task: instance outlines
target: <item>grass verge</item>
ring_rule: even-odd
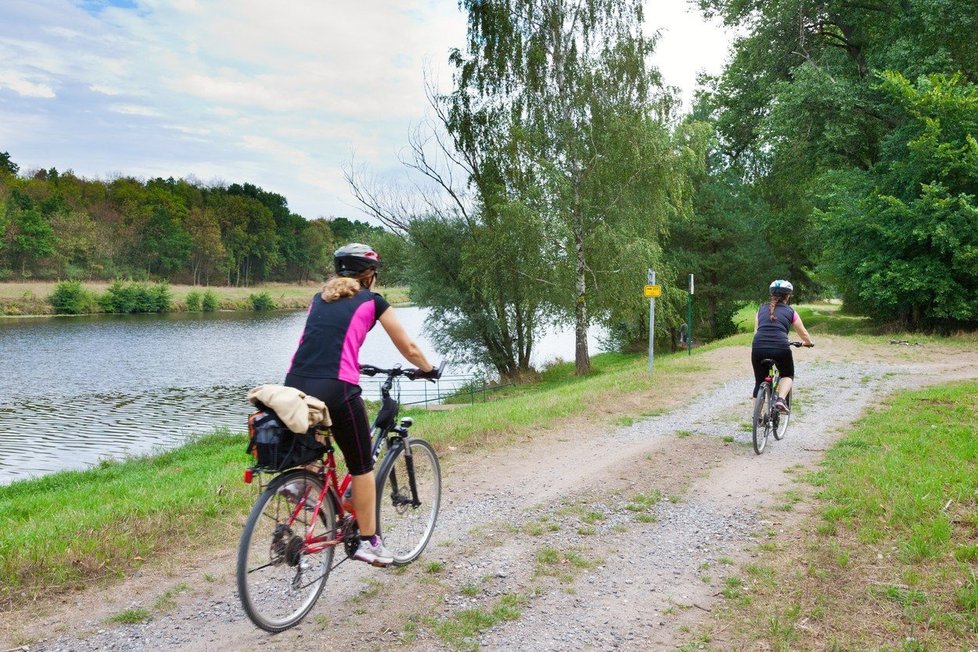
[[[827,453],[822,469],[807,478],[818,488],[818,513],[807,523],[803,539],[761,551],[763,565],[774,574],[751,578],[750,588],[729,584],[728,607],[715,625],[715,635],[729,628],[719,649],[887,649],[900,650],[973,649],[978,641],[978,493],[975,486],[978,469],[978,383],[967,382],[902,393],[887,401],[882,409],[865,417]]]
[[[252,501],[251,490],[239,480],[243,469],[245,441],[243,436],[224,433],[202,437],[183,447],[160,455],[119,462],[107,462],[92,470],[64,472],[0,487],[0,553],[0,598],[5,608],[47,593],[64,591],[124,575],[163,551],[191,545],[200,540],[234,540],[241,518]]]

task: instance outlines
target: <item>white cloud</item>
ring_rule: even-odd
[[[45,98],[54,98],[55,94],[53,89],[48,83],[31,81],[15,71],[0,71],[0,88],[6,88],[24,97]]]
[[[108,107],[110,111],[121,114],[126,115],[149,117],[161,117],[162,114],[158,111],[150,107],[131,104],[113,104]]]
[[[112,87],[97,83],[89,85],[89,90],[95,93],[98,93],[109,96],[115,96],[126,92],[119,88]]]

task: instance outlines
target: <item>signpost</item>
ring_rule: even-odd
[[[653,374],[654,364],[654,331],[655,309],[655,301],[657,297],[661,296],[661,286],[655,284],[655,278],[656,274],[654,270],[648,268],[647,275],[647,283],[644,288],[644,296],[650,299],[649,341],[648,352],[649,359],[648,362],[648,372],[650,376]]]

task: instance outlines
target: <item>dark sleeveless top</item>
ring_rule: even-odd
[[[310,378],[324,378],[337,379],[357,385],[360,377],[358,354],[367,334],[390,305],[381,295],[362,289],[356,295],[326,303],[317,292],[310,305],[304,330],[288,371],[289,374]]]
[[[780,303],[775,306],[774,320],[770,320],[769,304],[762,304],[758,311],[758,327],[753,340],[753,349],[789,349],[788,333],[797,317],[796,313],[790,306]]]

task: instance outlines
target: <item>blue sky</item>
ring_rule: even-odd
[[[121,175],[195,178],[204,184],[250,182],[286,197],[292,210],[308,218],[338,216],[362,218],[342,174],[353,158],[381,178],[402,174],[397,154],[405,147],[410,131],[425,115],[424,77],[426,68],[441,89],[448,90],[452,74],[446,62],[450,48],[464,45],[465,19],[454,0],[361,0],[356,3],[318,0],[5,0],[0,3],[0,151],[7,151],[23,171],[51,166],[90,178],[106,179]],[[687,8],[687,0],[647,0],[647,28],[663,30],[655,62],[668,84],[680,86],[690,98],[698,70],[720,71],[730,38]]]

